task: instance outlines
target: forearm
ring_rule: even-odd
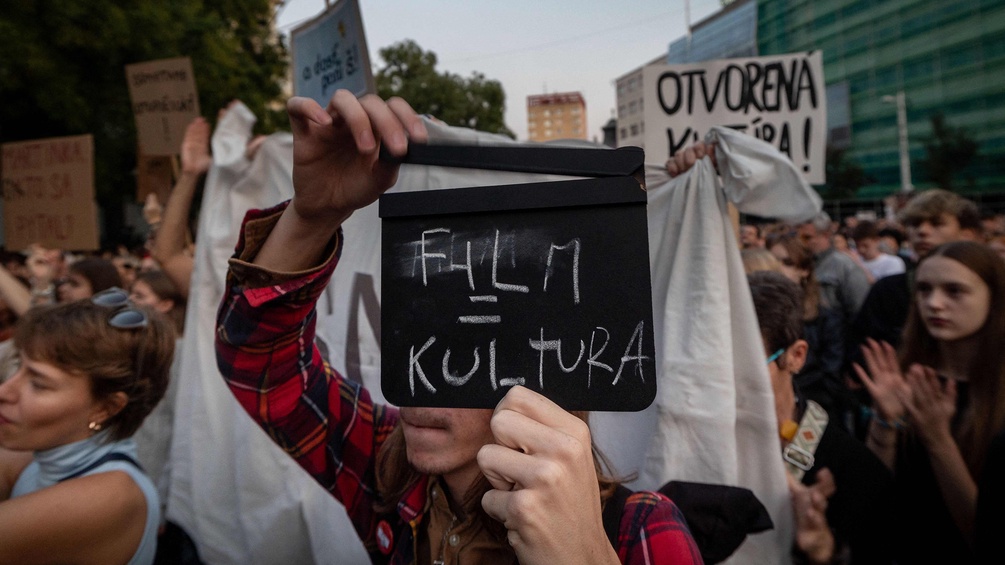
[[[23,315],[31,306],[31,295],[29,289],[24,286],[18,279],[5,268],[0,265],[0,296],[12,311],[19,316]]]
[[[313,268],[323,262],[325,253],[342,223],[350,214],[319,222],[304,221],[297,213],[292,201],[286,208],[253,260],[253,264],[270,271],[289,272],[297,272]]]
[[[242,227],[244,236],[232,262],[227,279],[227,292],[218,316],[217,348],[221,371],[245,406],[252,409],[258,403],[250,399],[242,399],[243,394],[239,389],[249,387],[271,390],[297,374],[305,367],[320,368],[321,361],[315,354],[313,344],[316,320],[314,313],[315,303],[323,291],[337,262],[339,242],[337,237],[327,242],[328,261],[318,261],[308,269],[287,271],[261,265],[257,262],[266,243],[279,227],[279,209],[262,212],[252,212]],[[267,375],[264,383],[261,375]]]
[[[151,251],[153,258],[162,264],[168,263],[177,256],[185,254],[188,218],[200,174],[189,172],[183,172],[170,195],[159,227]]]
[[[240,405],[266,430],[271,439],[299,463],[314,479],[343,504],[359,531],[372,530],[375,454],[396,423],[395,415],[382,406],[373,404],[366,389],[343,378],[324,363],[314,342],[316,301],[325,288],[338,260],[341,233],[329,241],[325,261],[302,273],[284,273],[265,271],[255,262],[264,243],[255,240],[271,237],[278,224],[275,214],[252,212],[245,222],[242,239],[228,274],[227,291],[218,317],[217,354],[220,371]],[[351,450],[352,456],[343,456],[343,450]]]
[[[971,476],[957,444],[950,436],[926,446],[934,474],[943,498],[957,527],[970,544],[974,544],[975,519],[978,491],[976,483]]]

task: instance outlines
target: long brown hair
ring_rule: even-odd
[[[958,262],[980,277],[988,287],[990,296],[989,311],[985,323],[975,334],[977,349],[973,366],[968,369],[969,385],[967,409],[961,415],[955,437],[972,475],[979,477],[991,438],[1005,427],[1005,317],[1005,262],[987,246],[972,242],[962,241],[943,245],[935,249],[922,260],[919,266],[933,257],[941,256]],[[900,360],[903,371],[915,363],[938,368],[942,361],[938,340],[931,335],[922,320],[915,290],[903,338]]]
[[[376,473],[379,496],[375,509],[379,512],[391,512],[395,510],[398,501],[423,477],[423,473],[419,472],[408,462],[403,428],[399,421],[382,445],[377,455]],[[461,499],[463,508],[467,511],[475,512],[483,525],[502,543],[506,537],[506,528],[486,513],[480,503],[481,497],[492,488],[489,481],[481,474]],[[598,483],[598,489],[602,504],[613,495],[618,485],[635,477],[614,478],[611,462],[591,440],[591,446]],[[589,413],[584,411],[571,411],[570,413],[589,424]]]
[[[804,270],[808,274],[799,282],[803,295],[803,321],[812,321],[818,317],[820,308],[828,305],[822,304],[822,298],[818,282],[814,274],[814,258],[812,252],[799,241],[795,236],[788,234],[770,234],[765,247],[769,250],[777,245],[781,245],[786,250],[791,266]]]

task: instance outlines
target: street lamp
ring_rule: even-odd
[[[911,177],[906,110],[905,93],[901,90],[897,92],[896,96],[884,95],[881,100],[885,103],[895,103],[897,110],[897,120],[899,144],[899,155],[902,187],[901,192],[906,193],[911,192],[913,188]]]

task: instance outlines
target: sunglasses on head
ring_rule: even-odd
[[[119,329],[135,329],[147,327],[148,322],[147,314],[143,310],[136,308],[129,298],[129,294],[124,290],[118,287],[112,287],[94,294],[91,298],[92,303],[104,307],[114,309],[107,319],[110,326]]]

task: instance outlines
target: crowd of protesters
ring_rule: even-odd
[[[842,226],[824,214],[801,226],[766,223],[744,225],[743,254],[751,282],[759,317],[769,315],[772,319],[761,324],[767,348],[786,352],[768,365],[789,368],[793,348],[801,360],[791,380],[800,419],[811,401],[823,409],[828,420],[826,438],[857,437],[858,453],[847,452],[826,466],[847,469],[855,461],[856,471],[828,477],[851,503],[834,494],[827,515],[836,542],[835,551],[847,551],[852,562],[980,562],[973,550],[994,544],[978,516],[991,512],[978,495],[997,492],[1002,478],[986,466],[994,438],[1005,430],[1005,360],[1000,345],[1005,336],[1005,261],[989,243],[1002,236],[1002,215],[980,215],[975,204],[955,194],[935,188],[912,196],[894,216],[873,221],[850,217]],[[779,323],[780,293],[800,301],[790,309],[802,314],[801,350],[792,346],[791,335],[780,341],[764,329],[766,323]],[[883,518],[867,529],[838,527],[849,508],[857,508],[856,526]],[[794,283],[787,289],[780,281],[763,278],[762,271],[772,271]],[[767,250],[776,262],[759,258],[758,248]],[[861,535],[884,533],[862,545]],[[882,462],[889,472],[878,472],[876,462]],[[824,463],[818,450],[814,469]],[[784,446],[788,436],[780,422]],[[994,513],[982,519],[994,524]]]
[[[785,224],[766,218],[745,218],[737,234],[759,324],[775,400],[780,456],[785,460],[796,523],[792,554],[797,563],[889,563],[972,562],[1001,556],[993,550],[1005,457],[1005,244],[1005,215],[981,212],[974,203],[954,193],[933,189],[891,199],[883,216],[831,218],[825,212],[802,224]],[[168,457],[178,361],[173,343],[182,336],[193,265],[188,216],[198,183],[211,166],[209,122],[199,118],[189,126],[181,152],[179,178],[165,207],[150,199],[143,211],[152,233],[144,247],[86,255],[34,246],[22,252],[7,250],[0,266],[0,540],[18,536],[19,544],[0,543],[0,562],[23,562],[34,551],[39,562],[86,554],[96,562],[152,563],[158,534],[161,540],[159,562],[197,562],[185,534],[164,521],[163,503],[171,465]],[[672,175],[681,174],[711,149],[698,143],[667,164]],[[668,547],[699,562],[691,535],[679,535]],[[631,498],[631,505],[677,512],[660,493],[650,499]],[[425,536],[418,548],[443,554],[438,540]],[[614,542],[619,557],[646,551]],[[474,537],[478,544],[497,544],[497,531]],[[61,520],[46,520],[52,504],[67,510]],[[479,520],[498,519],[506,511],[488,507]],[[311,368],[344,386],[325,364]],[[530,553],[528,540],[510,537],[509,544]],[[50,391],[62,394],[61,404],[43,406]],[[557,427],[568,425],[560,410],[548,416]],[[517,406],[537,403],[535,397],[503,400]],[[488,476],[493,487],[510,486],[504,476]],[[91,526],[71,533],[83,516]],[[178,557],[181,544],[189,545],[187,558]],[[492,546],[472,555],[496,555]],[[127,481],[105,472],[123,470]],[[328,249],[328,238],[319,238],[320,249]],[[131,529],[114,529],[125,520]]]

